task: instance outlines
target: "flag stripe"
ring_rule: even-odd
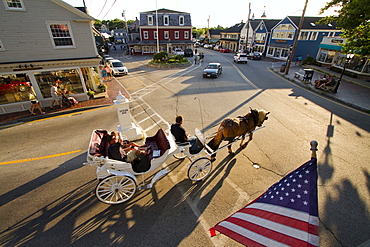
[[[244,226],[245,225],[241,226],[234,224],[231,220],[227,221],[222,222],[217,226],[214,228],[218,231],[225,234],[222,230],[223,229],[218,229],[219,226],[229,229],[233,232],[244,237],[242,237],[235,238],[236,241],[241,242],[241,238],[248,239],[249,239],[254,242],[254,244],[250,243],[249,242],[248,246],[267,246],[282,247],[289,246],[284,244],[283,244],[272,239],[268,237],[263,236],[255,232],[256,229],[252,228],[251,227],[252,231],[248,229]],[[245,237],[244,236],[248,236],[248,238]]]
[[[302,241],[314,241],[310,244],[318,244],[318,240],[318,236],[310,235],[309,233],[281,224],[268,220],[251,215],[236,212],[233,216],[228,219],[228,221],[233,221],[234,224],[233,218],[240,219],[239,224],[249,229],[252,229],[258,233],[263,235],[267,235],[276,240],[286,243],[290,245],[292,244],[296,246],[302,244],[301,240]],[[275,238],[276,239],[269,235],[273,234],[280,237]],[[259,231],[255,230],[259,228]],[[317,239],[315,242],[315,236]],[[265,233],[268,232],[268,234]],[[284,239],[284,241],[281,240]]]
[[[310,158],[312,159],[301,166],[270,187],[266,192],[249,204],[226,219],[220,222],[215,226],[212,229],[227,235],[237,241],[248,246],[313,246],[319,246],[319,226],[317,192],[317,158]]]
[[[286,216],[290,218],[292,218],[303,221],[308,221],[310,217],[310,216],[309,214],[301,211],[299,211],[276,205],[271,205],[269,204],[256,202],[256,203],[247,206],[247,208],[252,208],[264,210],[264,211],[275,212],[281,215]],[[310,222],[311,224],[318,225],[318,217],[312,216],[311,217],[317,220],[310,220],[313,222]]]
[[[268,212],[263,210],[252,208],[247,208],[249,207],[245,208],[244,208],[239,211],[240,212],[253,215],[264,219],[273,221],[274,222],[286,225],[290,227],[296,228],[300,230],[309,232],[311,234],[315,234],[317,235],[318,230],[318,226],[312,225],[311,225],[306,221],[297,220],[290,217],[285,216],[271,212]]]

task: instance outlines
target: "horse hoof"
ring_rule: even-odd
[[[235,152],[231,150],[230,152],[229,150],[229,154],[234,154]]]
[[[211,162],[214,162],[216,159],[216,157],[211,157],[210,161],[211,159]]]

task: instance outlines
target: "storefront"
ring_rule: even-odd
[[[28,97],[28,89],[32,86],[43,108],[48,107],[52,101],[50,89],[54,82],[58,82],[60,91],[64,90],[79,101],[89,100],[87,92],[91,90],[96,90],[101,83],[99,65],[100,58],[89,59],[76,61],[58,61],[45,63],[19,64],[14,64],[0,65],[0,114],[28,110],[30,105]]]

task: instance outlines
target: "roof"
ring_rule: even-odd
[[[336,28],[336,24],[334,22],[330,24],[326,25],[322,24],[321,25],[315,23],[317,22],[323,18],[324,17],[307,17],[305,16],[303,21],[301,29],[316,29],[320,30],[325,29],[334,30],[338,30],[338,28]],[[301,17],[299,16],[289,16],[286,18],[289,18],[298,28]]]
[[[154,12],[161,13],[175,13],[179,14],[177,13],[190,14],[187,12],[183,12],[172,10],[167,9],[163,8],[161,9],[156,10],[158,11],[154,10],[150,11],[139,12],[142,13],[156,13]]]
[[[210,36],[211,35],[220,35],[221,31],[222,31],[224,30],[216,29],[209,29]]]
[[[263,20],[263,21],[268,32],[270,32],[273,27],[282,20],[280,19],[267,19]]]
[[[61,0],[50,0],[53,2],[61,6],[66,9],[67,9],[75,14],[76,14],[85,19],[87,19],[93,21],[95,20],[95,18],[87,14],[82,10],[80,9],[84,7],[77,7],[79,8],[74,7],[71,5]]]
[[[221,33],[240,33],[242,29],[243,28],[245,23],[241,22],[242,23],[238,23],[231,27],[227,29],[223,30],[221,30]]]

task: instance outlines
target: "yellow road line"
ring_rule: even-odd
[[[4,162],[0,162],[0,165],[12,164],[17,163],[27,162],[37,160],[45,159],[50,158],[57,157],[70,154],[76,153],[82,151],[80,150],[74,150],[76,151],[72,151],[58,154],[51,155],[40,157],[25,159],[12,161]]]

